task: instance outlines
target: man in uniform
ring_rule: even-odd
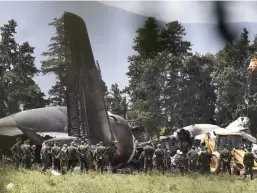
[[[101,173],[103,173],[104,168],[105,164],[105,160],[104,159],[106,152],[106,150],[104,146],[103,147],[103,142],[100,142],[97,146],[94,154],[95,156],[95,158],[97,165],[98,170],[99,168],[101,169]]]
[[[42,148],[40,153],[43,166],[42,167],[42,172],[45,172],[48,168],[51,162],[50,163],[49,152],[49,148],[50,150],[49,144],[44,144],[42,147]]]
[[[68,164],[68,170],[70,170],[72,172],[75,167],[77,163],[76,164],[77,160],[77,157],[78,159],[77,154],[77,148],[75,146],[75,142],[72,142],[70,146],[69,146],[67,150],[68,154],[69,161]]]
[[[198,152],[194,146],[192,146],[192,149],[187,153],[187,157],[189,169],[191,171],[196,172],[197,168],[198,161],[199,155],[198,157]]]
[[[149,144],[147,144],[144,148],[143,154],[144,158],[144,170],[146,174],[149,168],[151,172],[152,171],[153,165],[153,159],[154,151],[155,151],[153,147]]]
[[[17,138],[16,141],[16,145],[15,143],[11,149],[14,161],[15,169],[18,169],[22,161],[22,151],[21,146],[22,142],[21,139]]]
[[[182,175],[184,175],[185,171],[185,158],[186,160],[185,156],[182,151],[178,150],[177,151],[177,156],[175,160],[175,163],[181,174]]]
[[[83,170],[85,167],[88,172],[87,154],[89,150],[89,146],[84,144],[86,143],[83,141],[81,141],[81,145],[78,148],[78,152],[80,164],[80,169],[82,173],[83,171]]]
[[[94,163],[93,165],[94,159],[93,151],[91,145],[91,144],[89,140],[86,140],[87,146],[88,146],[88,150],[86,156],[87,163],[89,171],[91,169],[93,169]]]
[[[170,159],[171,155],[171,150],[167,150],[166,155],[166,165],[168,170],[170,171],[171,167],[171,157]]]
[[[206,148],[202,151],[201,152],[199,158],[199,163],[201,168],[201,172],[204,174],[210,174],[210,169],[211,155],[208,151],[207,149],[209,148],[205,147]]]
[[[250,174],[251,178],[252,181],[253,179],[253,172],[252,168],[254,165],[254,157],[253,153],[249,151],[250,152],[246,152],[243,159],[243,163],[245,167],[245,169],[244,180],[246,177],[246,175]]]
[[[52,162],[52,169],[56,170],[56,169],[60,171],[60,163],[59,154],[61,149],[58,145],[58,142],[55,142],[53,147],[51,148]]]
[[[62,174],[65,174],[67,172],[68,166],[68,162],[69,160],[68,155],[67,144],[64,144],[60,151],[59,155],[60,163],[60,170]]]
[[[32,149],[29,143],[30,143],[30,140],[26,140],[24,143],[23,147],[22,148],[23,157],[24,165],[25,169],[30,169],[32,165]]]
[[[35,164],[36,162],[36,145],[33,145],[31,146],[32,150],[32,164]]]
[[[221,171],[224,172],[226,171],[226,168],[228,172],[231,176],[231,169],[230,164],[232,157],[231,150],[230,152],[227,148],[227,146],[226,144],[224,148],[220,153],[221,167]]]
[[[164,157],[164,152],[161,148],[161,144],[158,144],[154,154],[155,154],[156,158],[155,156],[155,159],[157,170],[159,170],[160,173],[160,167],[162,168],[162,172],[164,175],[164,159],[163,161]]]

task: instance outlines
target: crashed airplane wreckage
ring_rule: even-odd
[[[160,138],[160,142],[162,142],[167,149],[172,149],[175,153],[177,149],[183,150],[181,151],[187,152],[192,145],[199,146],[203,143],[205,142],[205,135],[207,132],[212,140],[216,139],[215,132],[223,132],[227,131],[232,132],[245,132],[244,137],[251,141],[255,144],[257,139],[250,135],[249,124],[249,118],[245,117],[239,117],[237,120],[231,123],[225,128],[220,127],[216,125],[208,124],[197,124],[184,127],[179,129],[171,135],[167,136],[161,136]]]
[[[68,59],[67,96],[68,103],[66,107],[48,107],[23,111],[4,118],[0,119],[0,149],[9,149],[15,142],[15,138],[22,135],[31,140],[34,144],[41,145],[43,141],[52,138],[58,139],[71,138],[89,139],[93,145],[102,141],[105,143],[111,143],[117,140],[117,153],[112,162],[112,166],[120,167],[131,161],[136,151],[136,142],[127,121],[123,118],[117,115],[112,114],[106,111],[103,95],[100,88],[100,83],[88,35],[84,21],[79,17],[70,13],[64,13],[65,41],[68,49],[66,50]],[[214,131],[221,128],[215,125],[205,124],[196,124],[179,129],[171,136],[165,137],[173,140],[167,144],[166,148],[171,150],[170,145],[175,146],[179,149],[189,149],[196,138],[203,142],[204,137],[204,133]],[[245,125],[250,121],[246,118],[240,118],[225,129],[235,129],[239,131],[246,130]]]
[[[66,136],[75,137],[83,140],[87,139],[94,145],[102,141],[104,144],[116,142],[117,152],[112,161],[112,165],[118,167],[130,161],[135,153],[135,141],[128,124],[125,119],[120,116],[107,113],[104,101],[104,96],[101,89],[100,82],[88,34],[85,23],[80,17],[74,14],[65,12],[64,16],[65,48],[66,61],[68,65],[67,78],[67,107],[49,107],[24,111],[11,115],[0,120],[0,133],[1,137],[0,146],[3,149],[8,147],[15,142],[2,136],[17,136],[23,134],[33,142],[39,145],[47,138],[44,137],[60,139]]]

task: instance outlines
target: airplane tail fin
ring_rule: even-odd
[[[89,39],[88,33],[83,19],[76,15],[65,11],[64,18],[65,44],[66,58],[68,65],[68,70],[67,75],[68,77],[67,92],[68,135],[90,139],[93,144],[102,141],[110,141],[112,136],[110,128],[110,124],[106,108],[102,91],[100,85],[100,81]]]

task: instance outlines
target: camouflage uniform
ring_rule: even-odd
[[[60,170],[63,174],[67,172],[68,168],[68,161],[69,161],[67,149],[67,144],[64,144],[60,151],[59,157],[60,161]]]
[[[186,159],[184,154],[180,151],[178,150],[177,152],[178,156],[175,161],[175,163],[179,170],[182,176],[183,174],[184,176],[185,170],[185,159]]]
[[[102,142],[100,142],[96,148],[94,156],[97,163],[97,167],[99,170],[99,168],[101,169],[101,173],[103,173],[104,168],[105,164],[105,162],[104,158],[106,153],[106,149],[105,148],[102,144]]]
[[[253,179],[253,172],[252,168],[254,165],[254,158],[253,153],[249,152],[246,152],[244,156],[243,161],[245,167],[245,171],[244,178],[246,178],[246,175],[250,174],[251,178],[252,181]]]
[[[36,163],[36,146],[34,145],[32,145],[31,149],[32,147],[32,164]]]
[[[51,162],[50,161],[49,155],[48,153],[50,148],[49,145],[43,145],[43,146],[40,153],[41,155],[42,164],[43,164],[42,168],[42,172],[45,172],[49,166]]]
[[[88,172],[87,154],[89,150],[89,146],[87,144],[86,146],[84,142],[81,142],[81,144],[78,148],[78,152],[80,164],[80,169],[82,173],[83,171],[83,170],[85,167]]]
[[[196,151],[194,145],[191,150],[187,153],[187,158],[188,162],[189,170],[195,172],[197,171],[198,160],[199,158],[197,149]]]
[[[211,155],[207,150],[207,148],[204,149],[206,150],[201,151],[199,158],[199,163],[201,168],[201,172],[204,174],[210,174],[210,169]]]
[[[52,148],[51,147],[52,162],[52,169],[56,170],[57,168],[60,172],[60,163],[59,154],[61,149],[56,142]]]
[[[77,163],[76,164],[77,160],[77,157],[78,159],[77,154],[77,147],[76,149],[75,144],[73,141],[70,146],[69,146],[67,150],[68,154],[69,161],[68,164],[68,170],[74,171],[73,170],[75,167]]]
[[[144,161],[144,171],[147,172],[149,168],[150,170],[151,171],[152,171],[153,165],[153,159],[154,151],[155,151],[153,147],[149,145],[148,144],[145,148],[144,146],[144,153],[143,151]]]
[[[166,155],[165,153],[166,165],[167,169],[169,169],[170,171],[171,165],[171,160],[170,156],[171,158],[171,154],[170,150],[167,150]]]
[[[30,169],[32,165],[32,149],[30,145],[29,144],[29,140],[25,141],[25,142],[22,148],[23,157],[24,165],[25,169]]]
[[[112,142],[111,142],[108,147],[108,153],[107,151],[108,157],[108,165],[111,165],[112,162],[114,157],[117,150],[116,143],[118,142],[116,141]]]
[[[231,151],[230,152],[227,148],[223,148],[225,149],[220,152],[221,167],[221,171],[224,172],[226,171],[227,168],[229,174],[231,175],[231,169],[230,164],[232,156]]]
[[[16,169],[18,169],[22,161],[22,154],[21,143],[22,143],[20,139],[16,139],[17,143],[13,145],[13,147],[11,149],[13,157],[15,168]]]
[[[155,151],[155,157],[156,155],[155,160],[157,169],[160,171],[160,167],[162,167],[162,171],[164,174],[164,162],[163,160],[164,156],[164,152],[161,148],[161,146],[162,145],[158,144],[158,147]]]

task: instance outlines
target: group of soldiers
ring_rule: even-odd
[[[35,154],[36,146],[34,145],[31,146],[30,144],[30,140],[27,140],[22,143],[22,140],[18,138],[17,137],[16,142],[11,149],[13,157],[13,162],[15,166],[16,169],[18,169],[21,164],[24,168],[29,169],[32,167],[32,163],[35,162],[36,155]]]
[[[203,145],[200,147],[196,147],[192,146],[191,150],[185,153],[179,150],[173,156],[170,150],[162,149],[162,145],[160,144],[157,145],[157,149],[153,148],[155,147],[149,143],[144,148],[142,154],[141,152],[139,157],[135,156],[137,159],[141,160],[144,172],[148,172],[148,171],[153,169],[154,165],[156,169],[163,173],[166,171],[172,171],[172,169],[178,169],[183,176],[187,172],[198,172],[202,174],[211,174],[211,169],[210,167],[212,158],[212,154],[209,152],[207,147]],[[228,172],[231,176],[231,164],[232,154],[227,145],[225,145],[224,149],[220,151],[220,160],[219,165],[221,173],[225,173]],[[249,174],[253,180],[253,171],[252,169],[254,165],[254,156],[250,149],[244,154],[243,163],[245,167],[244,179]]]
[[[81,172],[91,169],[95,170],[100,169],[102,174],[106,167],[111,167],[111,163],[114,156],[117,152],[116,142],[107,145],[103,145],[103,142],[98,143],[93,150],[89,141],[83,141],[77,142],[73,141],[69,146],[66,144],[61,145],[57,142],[51,143],[53,142],[44,143],[41,148],[40,155],[42,163],[42,172],[44,172],[50,168],[57,170],[64,174],[68,171],[73,171],[75,167],[79,165]],[[211,174],[210,167],[212,155],[205,146],[199,147],[193,147],[186,153],[179,150],[174,155],[160,144],[159,143],[155,149],[153,144],[149,143],[143,146],[142,151],[136,151],[134,158],[128,165],[130,169],[137,169],[145,172],[152,171],[154,167],[161,172],[170,171],[173,169],[178,169],[182,175],[187,172],[199,172],[203,174]],[[11,149],[13,156],[14,165],[17,169],[20,165],[25,168],[30,169],[33,163],[36,163],[35,159],[36,157],[35,153],[36,147],[35,145],[30,146],[30,141],[26,140],[23,144],[19,137]],[[220,152],[220,172],[228,172],[231,176],[231,165],[230,165],[232,157],[231,151],[225,145],[224,149]],[[245,175],[250,174],[252,180],[253,178],[253,173],[252,169],[254,164],[254,157],[250,150],[245,153],[243,160],[245,167]]]
[[[79,143],[73,142],[69,145],[65,144],[61,145],[55,142],[44,143],[40,151],[40,157],[42,162],[42,166],[41,171],[44,172],[50,168],[57,170],[64,174],[68,171],[73,171],[75,167],[79,165],[82,173],[86,169],[87,172],[90,169],[100,169],[101,173],[104,171],[104,168],[109,166],[112,159],[113,155],[116,150],[115,141],[113,144],[106,146],[103,145],[103,142],[98,143],[93,151],[91,148],[90,142],[80,141]],[[16,143],[11,149],[14,163],[16,170],[21,166],[29,170],[32,166],[32,163],[35,162],[36,155],[35,154],[36,146],[34,145],[31,146],[29,140],[26,140],[23,145],[21,139],[18,138]]]

